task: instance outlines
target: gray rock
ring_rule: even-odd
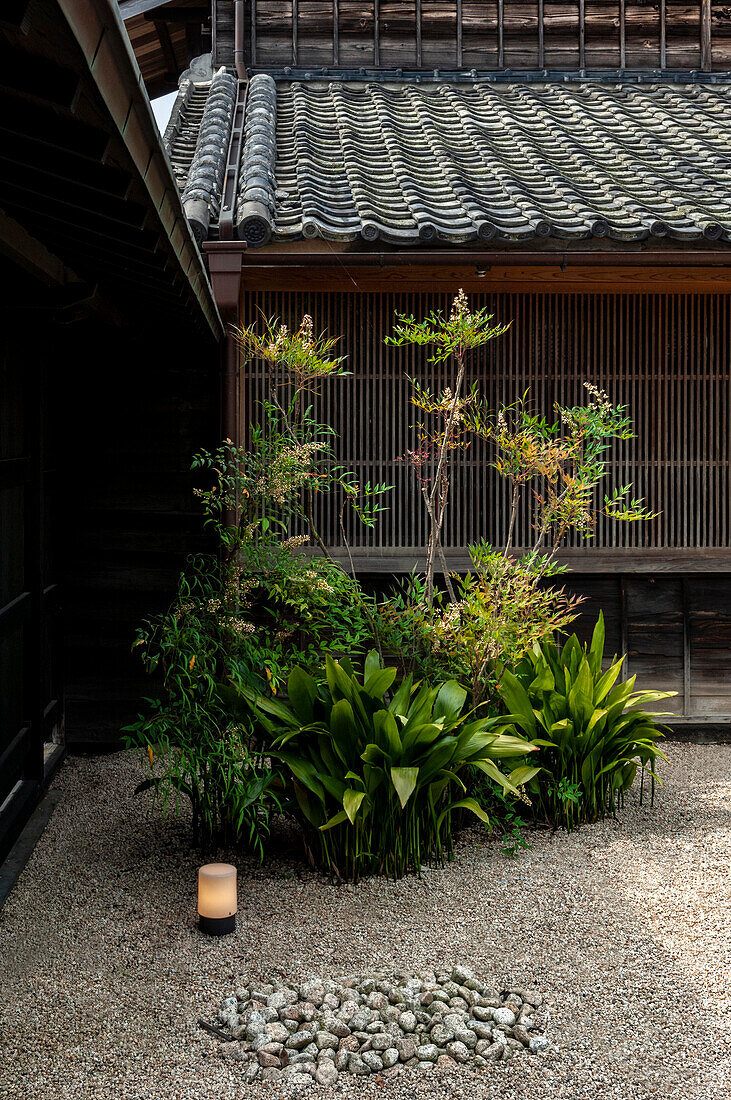
[[[541,993],[537,991],[524,991],[523,1000],[527,1003],[535,1008],[537,1008],[541,1006],[543,1002],[543,998]]]
[[[349,1073],[360,1076],[365,1076],[370,1074],[371,1070],[360,1055],[352,1054],[349,1059],[348,1068]]]
[[[373,1072],[378,1072],[384,1068],[384,1064],[380,1055],[373,1050],[369,1050],[361,1054],[360,1056],[365,1065]]]
[[[312,1038],[311,1032],[303,1030],[288,1036],[285,1042],[286,1047],[295,1050],[302,1050],[311,1042]]]
[[[400,1014],[398,1021],[400,1028],[405,1032],[412,1033],[416,1030],[417,1022],[416,1015],[412,1012],[408,1011]]]
[[[455,1041],[448,1044],[446,1048],[447,1054],[458,1063],[466,1063],[470,1061],[471,1055],[470,1051],[466,1045],[460,1041]]]
[[[261,1075],[261,1068],[258,1063],[250,1063],[246,1068],[243,1074],[244,1081],[251,1083]]]
[[[320,1085],[332,1087],[337,1082],[339,1075],[337,1068],[331,1060],[326,1060],[318,1066],[315,1075],[315,1079]]]
[[[467,967],[462,965],[458,965],[453,968],[452,975],[452,981],[458,984],[464,984],[468,979],[472,979],[474,976],[472,971]]]
[[[496,1061],[501,1059],[505,1048],[504,1044],[494,1042],[485,1050],[484,1050],[481,1056],[485,1061]]]
[[[459,1041],[471,1049],[475,1048],[477,1041],[477,1035],[473,1030],[464,1028],[456,1028],[454,1031],[454,1035],[455,1041]]]
[[[502,1007],[493,1010],[493,1019],[498,1025],[512,1027],[516,1022],[516,1014],[509,1008]]]
[[[321,981],[315,980],[311,980],[303,983],[299,988],[299,996],[301,1001],[310,1003],[316,1007],[322,1006],[326,993],[325,989]]]
[[[399,1058],[400,1062],[405,1063],[414,1058],[416,1054],[416,1043],[412,1038],[408,1037],[395,1041],[395,1045],[399,1053]]]
[[[325,1030],[316,1031],[315,1040],[318,1050],[330,1049],[337,1050],[339,1045],[338,1037]]]
[[[342,1049],[337,1052],[333,1063],[338,1072],[342,1072],[347,1070],[349,1061],[353,1053],[344,1049]]]
[[[281,1043],[285,1043],[289,1038],[290,1034],[286,1027],[282,1023],[278,1022],[271,1022],[266,1024],[264,1029],[270,1040]]]
[[[428,1043],[416,1047],[416,1057],[421,1062],[436,1062],[436,1061],[442,1052],[439,1049],[434,1043]]]
[[[270,1041],[257,1048],[258,1053],[265,1053],[274,1055],[281,1058],[284,1047],[281,1043],[274,1041]]]
[[[379,1052],[386,1049],[392,1045],[392,1037],[388,1034],[382,1032],[371,1035],[371,1048]]]
[[[492,1033],[492,1023],[483,1023],[471,1021],[470,1028],[477,1036],[480,1039],[487,1039],[491,1037]]]
[[[281,1070],[274,1067],[265,1067],[261,1069],[261,1079],[263,1082],[274,1083],[279,1082],[282,1077]]]
[[[392,1046],[381,1052],[381,1058],[385,1069],[395,1066],[399,1060],[399,1051],[394,1047]]]
[[[529,1043],[529,1048],[532,1053],[538,1053],[548,1049],[550,1045],[549,1040],[543,1036],[535,1036],[530,1038]]]
[[[315,1060],[315,1055],[306,1051],[300,1051],[288,1055],[288,1060],[290,1065],[299,1064],[314,1064]]]

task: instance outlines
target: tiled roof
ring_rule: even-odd
[[[471,84],[277,81],[259,74],[250,82],[237,214],[238,233],[252,245],[319,237],[335,241],[365,240],[409,244],[420,242],[523,241],[552,237],[570,240],[597,236],[632,242],[650,237],[731,240],[731,87],[721,84]],[[185,183],[186,193],[197,186],[193,165]]]

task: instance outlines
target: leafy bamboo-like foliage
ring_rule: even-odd
[[[242,692],[271,742],[270,755],[285,764],[291,774],[294,798],[311,858],[338,878],[355,881],[364,873],[380,873],[396,877],[418,870],[426,859],[442,862],[452,855],[452,812],[465,808],[487,822],[487,815],[475,799],[467,797],[459,772],[471,763],[505,789],[514,793],[536,773],[527,763],[504,776],[494,761],[522,757],[536,750],[522,738],[500,734],[498,718],[476,719],[464,710],[467,692],[452,680],[435,689],[415,682],[409,675],[387,699],[398,670],[383,667],[375,650],[367,655],[362,678],[356,675],[349,661],[326,660],[324,679],[319,683],[299,666],[292,671],[288,684],[289,705],[246,689]]]
[[[560,651],[552,639],[544,639],[520,660],[513,673],[504,671],[499,689],[502,702],[509,715],[509,731],[526,736],[541,752],[534,761],[540,769],[527,786],[535,805],[554,826],[574,827],[615,812],[635,778],[638,768],[650,772],[654,790],[656,758],[666,758],[656,743],[663,735],[655,721],[662,715],[641,710],[643,706],[670,697],[675,692],[635,691],[635,676],[619,681],[624,658],[614,658],[606,672],[602,667],[605,636],[604,621],[600,613],[589,648],[572,635]]]

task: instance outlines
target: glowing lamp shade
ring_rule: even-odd
[[[199,926],[201,931],[211,935],[224,935],[235,931],[237,906],[237,872],[235,866],[222,863],[214,863],[199,867],[198,888],[198,904]]]

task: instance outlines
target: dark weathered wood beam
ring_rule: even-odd
[[[76,274],[72,271],[40,241],[35,238],[19,223],[0,209],[0,252],[30,274],[49,285],[63,286],[81,281]]]
[[[135,17],[167,6],[168,0],[134,0],[120,0],[119,9],[123,19],[126,22]]]
[[[166,76],[168,75],[174,78],[177,73],[178,66],[178,62],[169,29],[166,23],[161,20],[154,19],[154,25],[163,53],[168,72]]]

